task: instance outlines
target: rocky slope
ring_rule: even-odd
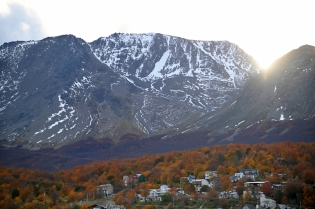
[[[216,136],[228,133],[226,137],[220,139],[235,142],[238,134],[249,131],[247,129],[252,129],[250,132],[263,129],[260,139],[268,139],[268,133],[274,131],[279,124],[287,124],[286,128],[279,132],[280,137],[293,130],[297,127],[297,122],[291,123],[289,121],[313,121],[315,114],[315,47],[306,45],[292,51],[275,61],[271,67],[267,71],[263,71],[259,74],[249,79],[242,92],[236,99],[226,103],[221,109],[213,113],[206,115],[202,118],[191,123],[188,128],[184,125],[181,131],[213,130],[207,139],[211,140],[215,140]],[[292,137],[286,134],[287,140],[295,140],[296,136]],[[315,126],[310,126],[308,130],[312,132]]]
[[[208,113],[216,110],[240,92],[249,76],[258,72],[259,68],[254,60],[237,46],[226,41],[219,42],[187,40],[182,38],[159,34],[114,34],[110,36],[88,43],[71,35],[47,38],[39,41],[17,42],[6,43],[0,47],[0,98],[0,137],[2,146],[21,146],[32,149],[47,147],[60,147],[78,140],[91,136],[99,139],[110,138],[117,143],[124,134],[135,134],[141,138],[163,133],[171,128],[188,121],[195,120]]]

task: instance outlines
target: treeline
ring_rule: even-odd
[[[134,198],[136,193],[142,193],[145,189],[158,188],[162,184],[166,184],[172,188],[178,188],[182,182],[182,177],[186,177],[191,174],[203,179],[206,171],[217,171],[221,180],[221,187],[217,189],[222,191],[231,189],[231,184],[227,177],[233,175],[238,171],[242,169],[257,168],[261,174],[258,180],[268,180],[272,183],[294,182],[294,184],[287,183],[283,191],[277,197],[277,202],[287,204],[301,202],[304,207],[315,207],[315,143],[289,142],[270,144],[232,144],[200,148],[188,151],[175,151],[161,154],[147,155],[138,158],[118,159],[102,162],[93,163],[54,173],[38,170],[31,170],[23,168],[0,167],[0,208],[44,208],[68,208],[70,202],[77,202],[87,197],[96,198],[96,186],[103,184],[113,184],[115,193],[123,194]],[[130,185],[126,186],[122,176],[131,176],[142,173],[146,178],[146,182],[139,185]],[[214,197],[217,193],[211,190],[205,190]],[[115,201],[122,202],[122,196]],[[129,192],[120,192],[127,188]],[[127,204],[130,208],[133,200]]]

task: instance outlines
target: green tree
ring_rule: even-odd
[[[170,196],[167,194],[162,194],[161,196],[162,202],[170,202]]]
[[[15,197],[17,197],[21,194],[20,193],[19,189],[15,188],[12,190],[12,194],[11,195],[13,200]]]
[[[209,186],[205,185],[202,186],[200,191],[203,192],[208,192],[210,188]]]
[[[145,176],[141,174],[138,179],[138,182],[141,183],[146,181]]]

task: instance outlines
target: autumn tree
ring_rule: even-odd
[[[286,197],[290,200],[295,200],[300,201],[298,200],[301,195],[303,190],[301,182],[297,180],[290,180],[290,182],[287,182],[284,187],[283,190],[284,193]]]
[[[220,176],[221,186],[223,190],[226,190],[231,187],[231,181],[229,177],[230,176],[222,176],[221,178]]]
[[[129,191],[126,193],[126,198],[128,199],[129,203],[135,203],[136,201],[136,192],[133,190]]]
[[[270,182],[264,182],[264,184],[262,186],[261,191],[267,196],[271,196],[272,192],[271,186]]]
[[[29,184],[30,185],[28,185],[22,189],[21,188],[20,197],[22,200],[23,201],[30,201],[34,199],[34,188],[33,186]]]
[[[312,187],[308,185],[304,185],[303,192],[303,206],[307,208],[311,208],[315,207],[315,191],[314,187]]]
[[[13,209],[15,209],[15,204],[13,200],[10,196],[6,196],[4,200],[0,202],[0,208]]]
[[[250,200],[251,198],[251,196],[249,192],[247,190],[243,196],[243,199],[245,202]]]
[[[184,186],[184,191],[186,194],[190,194],[195,193],[195,186],[194,185],[190,183],[186,183]]]

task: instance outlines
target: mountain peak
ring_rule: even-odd
[[[308,55],[308,56],[311,55],[315,55],[315,47],[310,45],[304,45],[300,47],[297,49],[292,51],[296,54],[295,55],[301,56]]]

